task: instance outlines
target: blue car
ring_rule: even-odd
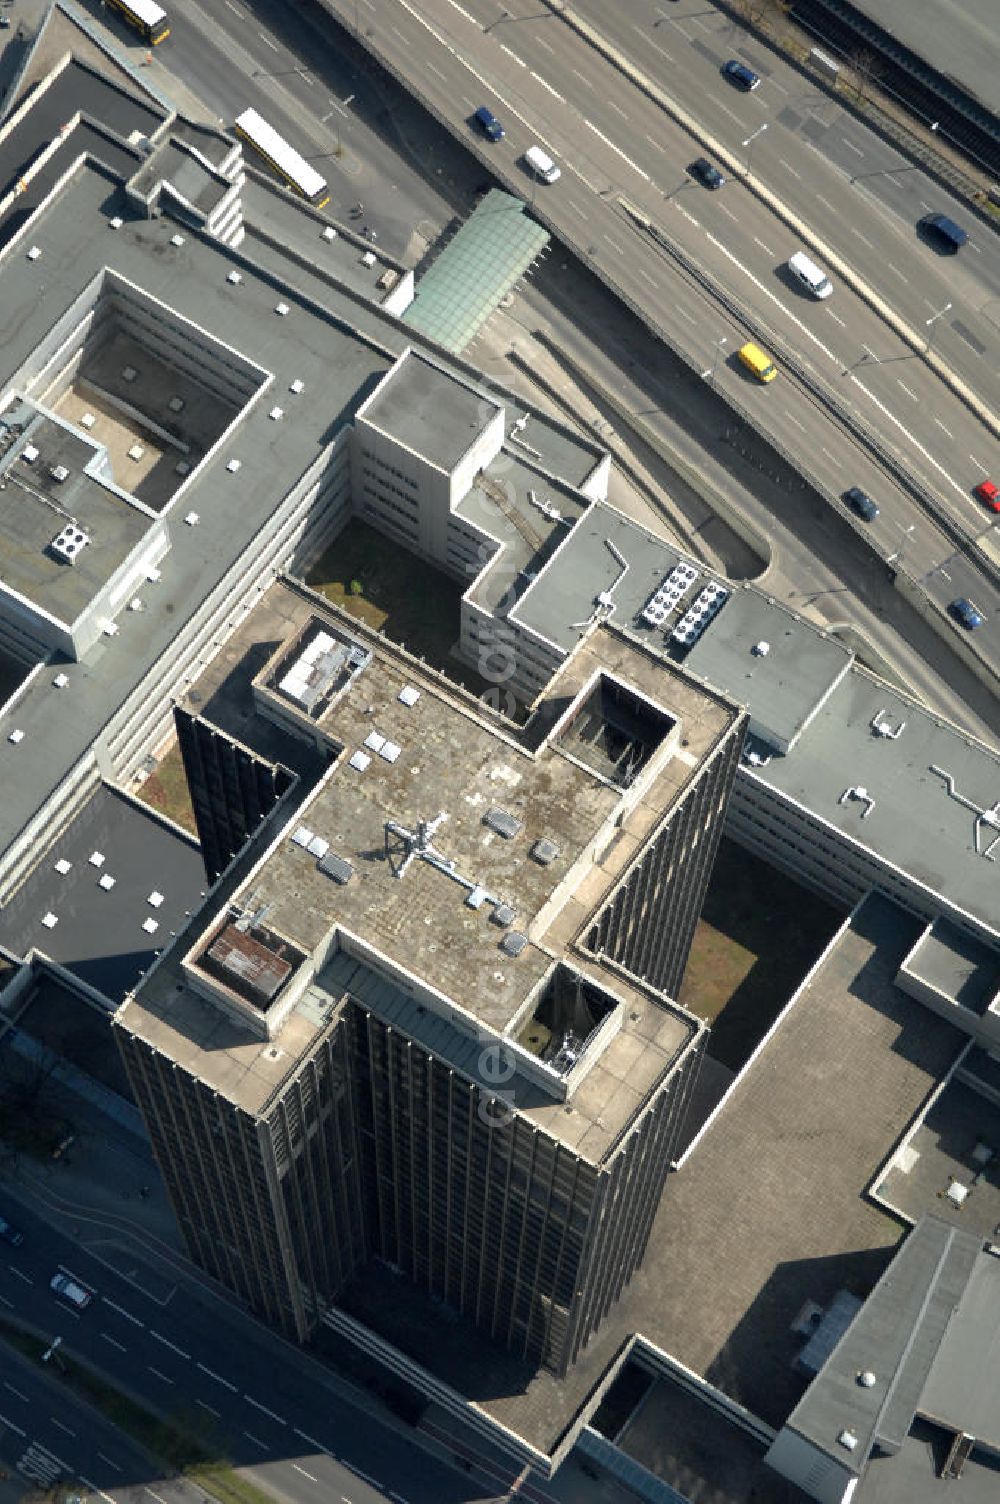
[[[723,66],[721,71],[734,85],[748,92],[756,89],[762,80],[745,64],[737,60],[729,60]]]
[[[966,598],[958,598],[951,603],[948,609],[952,616],[969,631],[975,630],[983,624],[984,618],[981,612]]]
[[[15,1247],[20,1245],[23,1241],[23,1234],[20,1230],[10,1223],[2,1216],[0,1216],[0,1239]]]
[[[491,141],[498,141],[504,138],[505,132],[504,128],[488,108],[484,106],[477,109],[472,117],[477,128]]]

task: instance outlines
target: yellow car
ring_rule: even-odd
[[[752,373],[760,382],[767,383],[776,378],[777,370],[769,355],[753,342],[748,342],[739,349],[738,354],[739,359]]]

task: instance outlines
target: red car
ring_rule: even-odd
[[[1000,512],[1000,488],[992,480],[986,479],[974,487],[973,494],[993,511]]]

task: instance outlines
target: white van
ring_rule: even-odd
[[[797,252],[789,259],[788,269],[800,284],[813,296],[818,299],[823,299],[829,296],[833,290],[832,283],[824,271],[814,263],[802,252]]]
[[[524,161],[533,173],[547,183],[553,183],[558,180],[561,175],[561,170],[545,152],[539,146],[532,146],[525,152]]]

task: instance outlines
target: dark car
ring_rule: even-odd
[[[939,249],[948,253],[956,253],[969,239],[968,233],[954,221],[942,213],[925,215],[917,224],[924,237]]]
[[[699,157],[690,164],[687,170],[689,174],[707,188],[714,190],[721,188],[725,182],[725,178],[721,173],[707,158]]]
[[[950,603],[948,610],[955,619],[969,631],[975,630],[983,624],[984,618],[981,612],[966,598],[958,598]]]
[[[843,493],[843,500],[861,519],[867,522],[872,522],[879,516],[879,509],[877,505],[868,494],[858,487],[851,487]]]
[[[20,1230],[10,1223],[2,1216],[0,1216],[0,1239],[13,1246],[19,1246],[23,1241],[23,1234]]]
[[[762,80],[745,64],[737,60],[731,59],[724,64],[721,71],[734,85],[748,92],[757,88]]]
[[[505,132],[504,128],[488,108],[484,106],[478,108],[473,115],[473,120],[479,131],[491,141],[498,141],[504,138]]]

